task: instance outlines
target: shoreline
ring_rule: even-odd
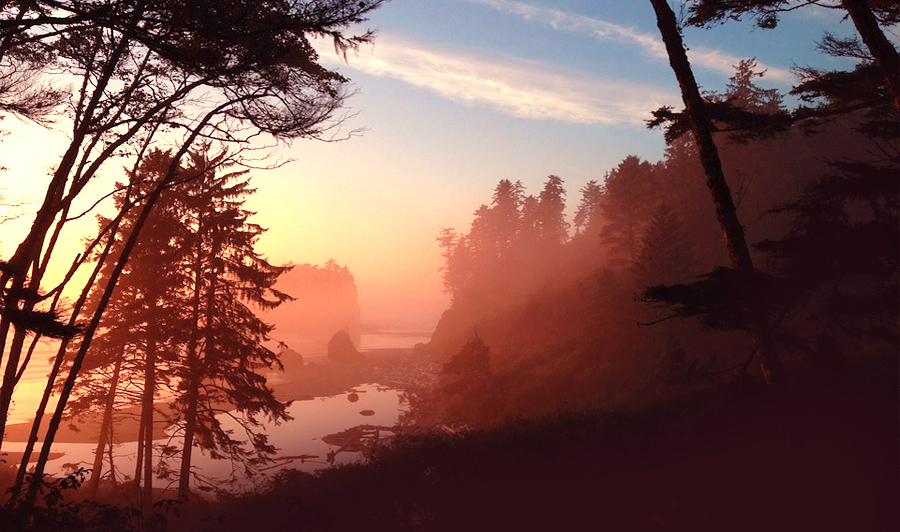
[[[357,386],[372,382],[395,388],[403,387],[404,382],[383,382],[385,371],[418,364],[420,360],[413,355],[413,348],[377,348],[362,352],[367,361],[357,364],[338,364],[330,362],[325,354],[304,357],[302,366],[297,363],[285,363],[285,371],[276,371],[266,374],[268,384],[273,390],[277,399],[283,402],[309,400],[319,397],[329,397],[346,392]],[[54,440],[57,443],[96,443],[99,437],[100,413],[63,420]],[[136,442],[139,430],[139,405],[115,411],[114,438],[117,444]],[[24,443],[28,440],[33,422],[27,421],[7,425],[3,443]],[[154,425],[154,440],[167,437],[165,431],[170,425],[166,420],[158,420]],[[49,415],[43,418],[38,444],[42,442],[48,423]],[[163,413],[170,410],[168,403],[157,403],[155,408]]]

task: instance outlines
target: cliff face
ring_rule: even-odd
[[[308,264],[297,265],[278,280],[277,288],[292,296],[294,300],[266,313],[266,319],[276,325],[273,337],[305,353],[314,354],[318,351],[324,352],[329,339],[338,331],[345,331],[355,343],[359,342],[361,322],[357,288],[352,274],[349,269],[330,260],[323,266]]]

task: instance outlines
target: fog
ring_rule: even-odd
[[[690,1],[677,16],[665,0],[628,5],[635,27],[605,21],[603,7],[581,14],[518,2],[466,2],[455,16],[494,19],[498,27],[461,47],[445,44],[374,54],[375,33],[361,29],[384,0],[282,4],[45,3],[5,6],[0,18],[0,117],[20,120],[0,146],[4,162],[0,209],[0,530],[478,530],[893,530],[899,528],[900,417],[900,152],[895,7],[843,1],[840,22],[824,16],[815,3],[792,6]],[[720,24],[759,28],[799,35],[796,10],[817,14],[818,65],[766,75],[766,64],[699,47],[689,63],[686,39],[701,43]],[[601,40],[622,55],[619,78],[579,78],[589,56],[552,66],[538,58],[518,59],[484,40],[486,34],[553,50],[572,39],[578,51]],[[352,75],[396,97],[375,110],[382,132],[359,125]],[[332,39],[341,67],[321,55],[322,37]],[[627,81],[649,63],[652,80]]]

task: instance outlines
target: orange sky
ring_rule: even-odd
[[[443,218],[452,216],[421,205],[415,185],[374,171],[372,162],[366,157],[341,157],[341,152],[353,143],[366,143],[363,137],[340,143],[305,141],[279,151],[279,157],[300,159],[275,170],[252,170],[251,175],[258,192],[247,201],[248,209],[258,212],[254,221],[269,229],[256,247],[274,263],[288,262],[322,264],[332,258],[352,271],[357,281],[364,323],[401,329],[430,330],[447,304],[439,274],[440,258],[435,238]],[[64,149],[64,136],[16,123],[16,130],[0,141],[0,158],[8,169],[0,175],[1,194],[7,198],[25,197],[30,203],[24,216],[0,226],[0,252],[5,258],[11,254],[30,224],[47,182],[49,169]],[[58,278],[81,248],[80,239],[95,230],[92,216],[73,226],[64,238],[51,268],[51,278]],[[123,162],[107,170],[106,176],[88,190],[91,202],[105,192],[112,179],[120,178]],[[344,179],[346,174],[367,175],[368,179]]]

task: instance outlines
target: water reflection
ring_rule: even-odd
[[[375,438],[384,438],[398,420],[401,406],[399,390],[371,383],[358,386],[339,395],[294,401],[287,411],[294,419],[277,425],[269,423],[264,430],[270,441],[279,451],[274,461],[260,468],[259,474],[270,475],[287,467],[310,472],[333,464],[340,464],[360,460],[365,445],[371,443],[373,430],[378,429]],[[202,487],[210,483],[219,487],[238,489],[252,485],[259,478],[248,478],[239,466],[227,460],[214,460],[204,453],[195,448],[193,466],[203,479],[195,486]],[[59,443],[52,447],[64,455],[49,462],[47,470],[50,474],[67,473],[80,467],[91,467],[95,444]],[[133,475],[135,466],[135,442],[115,445],[114,458],[117,473],[116,480],[122,482]],[[353,436],[333,437],[359,426],[363,448],[351,441]],[[25,444],[21,442],[4,442],[4,452],[23,451]],[[240,434],[240,426],[227,416],[220,416],[224,426]],[[156,445],[181,446],[180,438],[156,439]],[[160,487],[176,487],[177,480],[158,478],[156,484]],[[232,486],[223,486],[218,480],[228,479]],[[154,459],[158,460],[159,450],[155,448]],[[170,465],[177,469],[177,462]]]

